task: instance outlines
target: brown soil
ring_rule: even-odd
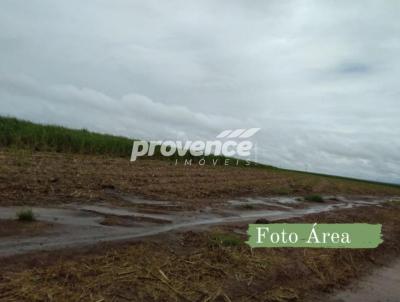
[[[245,225],[227,226],[205,232],[189,232],[159,236],[150,241],[115,245],[101,245],[90,249],[66,251],[22,256],[0,260],[1,273],[0,282],[0,301],[306,301],[317,293],[331,291],[335,288],[344,286],[354,279],[400,255],[400,206],[396,204],[389,204],[384,207],[367,207],[310,215],[302,218],[290,219],[289,222],[357,222],[382,223],[384,243],[375,249],[251,249],[243,243],[245,236],[235,235],[238,241],[231,240],[226,245],[223,240],[215,240],[216,237],[233,236],[233,231],[245,231]]]
[[[112,215],[106,215],[106,216],[101,223],[102,225],[115,226],[127,226],[125,227],[139,226],[144,223],[151,223],[155,224],[170,223],[170,221],[166,220],[158,219],[154,218],[142,217],[120,216]]]
[[[47,223],[36,221],[28,222],[13,220],[0,220],[0,237],[6,237],[11,236],[15,237],[24,236],[33,236],[42,234],[53,226]]]
[[[290,195],[303,195],[312,193],[325,194],[372,195],[400,195],[400,188],[346,180],[302,174],[261,167],[203,166],[184,166],[180,164],[176,167],[173,162],[156,160],[141,160],[131,163],[128,158],[116,158],[88,155],[79,155],[56,153],[32,152],[15,152],[3,150],[0,153],[0,205],[24,205],[53,204],[57,202],[91,201],[106,200],[118,200],[118,193],[127,193],[159,200],[184,201],[187,207],[212,203],[216,201],[245,196]]]

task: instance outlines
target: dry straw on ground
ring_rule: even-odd
[[[2,270],[0,286],[0,301],[277,301],[302,301],[309,294],[316,291],[329,291],[350,281],[377,264],[387,262],[393,257],[400,254],[400,207],[396,205],[388,205],[384,208],[374,207],[346,210],[294,219],[292,221],[350,222],[354,221],[375,223],[384,222],[384,243],[378,249],[370,250],[279,249],[260,249],[252,250],[243,243],[235,244],[231,241],[224,242],[222,234],[232,234],[233,227],[223,227],[218,230],[198,233],[188,232],[167,238],[156,238],[151,242],[128,243],[113,247],[93,249],[81,254],[77,251],[66,251],[58,253],[48,254],[5,261]]]

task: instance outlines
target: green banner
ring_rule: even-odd
[[[248,231],[249,239],[246,243],[252,248],[263,247],[280,247],[325,248],[376,248],[379,244],[383,242],[381,232],[382,224],[367,224],[363,223],[345,224],[287,224],[250,224]]]

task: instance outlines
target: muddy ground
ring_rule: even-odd
[[[128,158],[116,158],[88,155],[36,152],[2,149],[0,153],[0,205],[33,205],[96,201],[120,202],[120,193],[125,193],[154,200],[184,201],[182,206],[186,208],[200,207],[233,198],[246,196],[301,195],[316,193],[320,194],[363,195],[400,195],[400,187],[392,187],[360,182],[288,172],[269,168],[220,166],[216,167],[194,165],[190,166],[176,165],[172,162],[156,160],[141,160],[131,163]]]
[[[143,159],[131,164],[128,159],[56,153],[32,152],[20,150],[0,150],[0,301],[233,301],[319,301],[323,294],[345,286],[371,270],[397,258],[400,253],[400,206],[397,201],[386,203],[391,197],[400,196],[400,188],[258,167],[245,167],[175,166],[173,162]],[[261,218],[271,221],[302,222],[366,222],[383,224],[384,243],[375,250],[275,249],[251,249],[245,244],[247,224]],[[15,220],[15,213],[23,206],[31,206],[37,218],[36,222],[26,223]],[[303,196],[317,193],[324,197],[324,203],[305,202]]]
[[[29,237],[38,235],[43,234],[52,229],[53,224],[40,221],[28,222],[24,222],[18,221],[14,219],[0,219],[0,239],[4,239],[6,237]]]
[[[59,249],[91,245],[101,242],[120,241],[147,238],[151,236],[186,230],[196,230],[208,228],[218,225],[226,225],[236,223],[250,223],[257,219],[267,219],[271,221],[303,216],[312,213],[320,213],[340,209],[348,209],[382,204],[387,199],[380,197],[366,196],[357,198],[333,197],[326,196],[323,202],[308,202],[299,197],[267,197],[234,199],[217,205],[191,210],[182,209],[179,202],[166,202],[138,199],[124,195],[122,199],[126,201],[125,207],[110,203],[100,202],[85,204],[81,203],[59,204],[48,207],[31,207],[35,219],[29,232],[28,223],[13,221],[21,208],[14,206],[0,207],[0,222],[10,222],[10,228],[7,228],[8,232],[19,231],[16,227],[20,224],[25,231],[22,235],[16,232],[14,236],[9,236],[0,240],[0,257],[19,254],[34,251]],[[38,232],[37,223],[45,225],[53,225],[52,229],[42,227],[42,233]]]
[[[345,287],[351,281],[369,273],[372,269],[388,263],[400,255],[400,206],[394,203],[388,204],[338,210],[283,220],[287,222],[357,222],[382,223],[384,242],[376,249],[367,250],[325,249],[251,249],[244,243],[247,224],[232,224],[201,231],[172,232],[143,241],[114,244],[102,244],[83,249],[72,249],[55,252],[45,252],[0,259],[0,301],[309,301],[323,297],[335,289]]]

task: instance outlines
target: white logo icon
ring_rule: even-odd
[[[135,161],[139,156],[153,156],[158,145],[162,155],[168,157],[176,154],[183,157],[189,152],[192,156],[206,156],[212,154],[216,156],[224,156],[231,157],[236,155],[242,157],[249,157],[254,144],[248,139],[255,135],[261,128],[251,128],[249,129],[224,130],[216,136],[217,140],[207,141],[203,141],[199,140],[195,141],[173,141],[169,140],[163,141],[134,141],[131,156],[131,161]]]

